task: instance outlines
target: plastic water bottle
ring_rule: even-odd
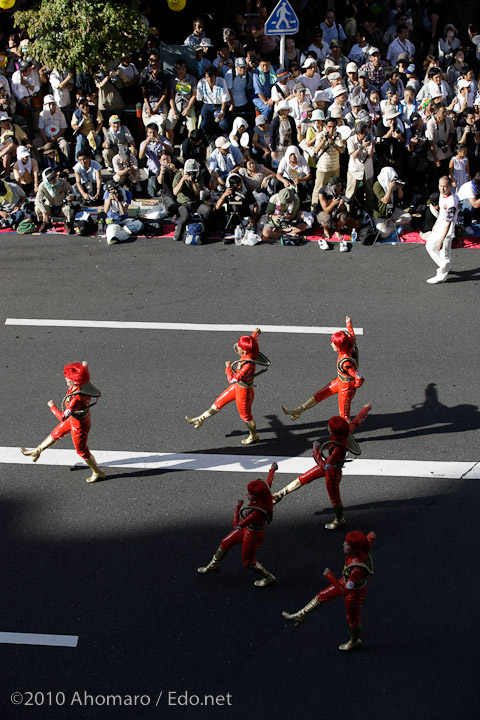
[[[353,228],[352,232],[351,233],[351,242],[353,243],[357,242],[357,233],[356,228]]]
[[[234,235],[235,241],[235,245],[241,245],[242,243],[242,235],[243,235],[241,226],[237,224]]]

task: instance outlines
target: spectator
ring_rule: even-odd
[[[98,71],[95,73],[94,78],[98,93],[98,107],[100,111],[119,112],[125,108],[125,104],[121,92],[123,88],[123,82],[117,68],[110,69],[106,64],[101,64]]]
[[[237,173],[231,173],[226,180],[226,185],[216,203],[215,207],[214,220],[215,226],[223,232],[228,229],[233,231],[238,224],[242,221],[246,229],[252,229],[256,227],[258,216],[258,205],[252,192],[244,187],[242,177]],[[231,205],[233,200],[236,205]],[[232,228],[232,219],[234,225]]]
[[[193,76],[187,73],[187,66],[185,61],[181,58],[176,60],[174,67],[175,71],[171,79],[169,99],[170,108],[167,120],[166,129],[166,135],[171,145],[173,145],[174,139],[174,129],[180,119],[184,120],[189,134],[195,129],[196,123],[195,105],[197,81]]]
[[[129,149],[133,155],[136,151],[133,137],[127,126],[121,124],[121,118],[117,115],[112,115],[109,119],[109,126],[108,130],[104,131],[105,139],[102,145],[103,149],[102,154],[107,170],[112,171],[112,161],[114,156],[118,154],[121,148]]]
[[[342,43],[346,40],[346,35],[341,25],[336,22],[335,18],[335,14],[333,10],[327,10],[324,20],[320,26],[323,32],[323,41],[332,48],[332,41],[336,40]]]
[[[385,81],[385,71],[388,66],[387,63],[381,60],[381,54],[379,49],[375,47],[370,47],[368,54],[368,60],[360,69],[366,70],[369,80],[379,92]]]
[[[285,53],[286,67],[290,68],[291,63],[294,62],[300,65],[300,50],[296,47],[295,38],[292,36],[286,36],[285,41]],[[310,51],[311,47],[308,48]]]
[[[475,111],[473,107],[468,107],[463,111],[461,121],[456,130],[457,138],[458,142],[467,146],[467,154],[469,161],[470,170],[472,175],[476,173],[480,168],[480,121],[475,121]]]
[[[260,15],[252,19],[252,35],[255,41],[256,49],[263,59],[272,62],[276,59],[276,49],[278,40],[277,36],[265,35],[264,30],[266,21],[270,13],[266,7],[262,5],[260,9]]]
[[[112,162],[114,174],[113,181],[122,186],[124,185],[131,190],[133,186],[136,193],[141,193],[141,188],[140,181],[141,179],[138,167],[138,162],[134,154],[130,150],[129,146],[120,145],[118,152],[113,158]]]
[[[262,115],[258,115],[255,119],[255,128],[252,137],[252,153],[258,156],[259,160],[269,165],[271,161],[271,132],[266,118]]]
[[[235,31],[231,28],[225,27],[223,30],[223,41],[227,44],[229,52],[230,57],[235,60],[240,57],[244,57],[245,52],[240,41],[236,37]]]
[[[368,52],[371,46],[367,40],[366,32],[361,28],[359,28],[356,34],[356,43],[352,47],[348,55],[349,59],[359,67],[364,65],[368,60]]]
[[[320,188],[326,185],[331,177],[340,175],[340,156],[343,152],[345,148],[345,142],[337,130],[337,122],[335,118],[329,117],[325,124],[325,129],[321,134],[317,136],[317,143],[314,148],[314,151],[317,156],[317,167],[315,180],[315,184],[312,197],[312,204],[317,196]]]
[[[146,128],[146,139],[140,144],[139,153],[139,161],[146,157],[146,167],[148,174],[147,190],[148,194],[151,198],[156,197],[159,189],[157,180],[160,170],[160,155],[164,152],[173,153],[173,147],[166,138],[159,136],[158,127],[155,123],[150,123]]]
[[[450,23],[447,23],[444,28],[444,37],[439,39],[438,44],[438,56],[440,65],[444,68],[447,68],[452,62],[454,51],[461,47],[461,43],[457,36],[458,32],[454,25]]]
[[[251,107],[249,99],[253,86],[252,76],[247,71],[247,63],[245,57],[237,57],[235,61],[235,66],[225,73],[225,80],[230,96],[229,112],[241,113],[248,112]]]
[[[212,46],[211,40],[209,38],[205,38],[200,41],[200,44],[195,47],[195,51],[196,71],[196,75],[197,79],[203,78],[207,70],[212,64],[208,57],[206,56]]]
[[[86,98],[80,98],[77,102],[77,108],[74,112],[72,117],[71,124],[72,129],[76,138],[75,158],[77,159],[78,153],[88,147],[92,148],[96,154],[100,155],[102,147],[102,143],[100,134],[103,124],[103,118],[101,113],[96,106],[90,104]]]
[[[43,156],[42,169],[52,169],[58,174],[68,178],[69,172],[67,161],[64,155],[58,151],[57,147],[51,143],[47,143],[42,150]]]
[[[328,250],[329,246],[327,241],[333,237],[345,243],[341,248],[348,249],[341,233],[347,222],[348,217],[346,204],[344,199],[345,191],[344,185],[340,177],[334,176],[328,181],[326,186],[319,189],[318,198],[315,202],[316,219],[323,231],[324,239],[317,242],[322,250]]]
[[[60,151],[67,159],[69,151],[67,141],[64,136],[67,126],[65,115],[57,105],[53,96],[49,94],[44,97],[43,104],[43,110],[39,113],[38,120],[38,128],[40,135],[35,138],[33,142],[34,147],[39,147],[48,143],[51,143],[58,146]]]
[[[178,204],[173,193],[173,181],[178,169],[173,163],[170,155],[163,151],[159,158],[160,162],[160,168],[158,177],[159,195],[168,215],[173,216],[178,214]]]
[[[283,68],[279,68],[276,73],[277,81],[273,86],[271,92],[271,98],[274,103],[274,112],[278,112],[278,103],[282,100],[290,101],[294,96],[295,81],[293,81],[291,72]]]
[[[387,50],[386,59],[392,66],[397,66],[397,61],[400,55],[405,54],[408,56],[408,62],[412,62],[415,54],[415,47],[409,39],[409,27],[405,24],[400,24],[397,28],[397,36],[389,45]]]
[[[264,115],[269,122],[273,113],[273,106],[274,102],[271,96],[271,91],[277,80],[276,73],[272,67],[270,61],[267,57],[262,57],[259,62],[259,67],[253,72],[253,91],[254,95],[253,103],[262,115]]]
[[[259,208],[259,215],[261,215],[268,202],[269,196],[267,193],[268,183],[269,179],[275,178],[275,173],[265,166],[261,164],[256,163],[255,159],[251,156],[245,157],[245,167],[241,167],[238,172],[247,190],[251,191]]]
[[[73,234],[73,225],[75,216],[75,212],[78,206],[73,203],[75,196],[72,187],[66,179],[62,178],[52,169],[47,169],[42,172],[42,177],[35,200],[35,209],[37,216],[41,222],[39,230],[40,233],[44,232],[49,224],[52,218],[58,215],[62,215],[65,220],[65,229],[68,234]]]
[[[15,181],[23,190],[27,196],[37,192],[39,184],[39,170],[37,160],[32,158],[28,149],[24,146],[19,146],[16,150],[17,160],[13,167],[13,173]]]
[[[192,159],[196,160],[200,167],[202,174],[205,167],[207,156],[208,142],[204,132],[201,128],[192,131],[191,136],[182,142],[181,151],[182,160]]]
[[[423,119],[419,113],[415,112],[410,117],[410,126],[406,131],[406,147],[407,151],[406,174],[406,179],[412,183],[412,186],[416,186],[421,188],[425,186],[425,178],[428,167],[427,153],[429,145],[425,132],[426,128]]]
[[[229,135],[229,140],[234,147],[239,148],[244,153],[249,151],[251,140],[247,120],[243,117],[238,116],[234,120],[232,130]]]
[[[440,177],[448,173],[450,159],[453,155],[452,148],[455,138],[455,131],[452,119],[447,116],[445,105],[440,105],[437,109],[434,117],[430,118],[427,123],[426,130],[426,136],[430,143],[430,149],[428,154],[428,158],[431,164],[431,178],[430,185],[432,186],[437,183]]]
[[[293,118],[297,127],[301,123],[303,110],[302,109],[307,97],[307,91],[305,87],[302,83],[297,83],[294,88],[294,97],[288,102],[289,108],[289,113]],[[278,108],[280,109],[280,102]],[[281,107],[284,107],[283,103]]]
[[[205,77],[200,80],[197,86],[196,99],[201,105],[200,113],[201,117],[202,129],[211,143],[220,133],[228,133],[230,124],[226,116],[230,98],[225,80],[217,76],[217,71],[215,67],[209,67],[206,72]]]
[[[282,183],[284,187],[293,187],[301,202],[306,200],[309,188],[311,177],[310,167],[301,154],[298,148],[292,144],[286,151],[284,156],[279,164],[276,176],[278,182],[277,188],[281,189]]]
[[[194,160],[190,159],[185,162],[183,170],[178,171],[173,180],[173,193],[179,206],[178,213],[178,221],[173,238],[178,241],[182,240],[183,234],[194,213],[200,216],[207,226],[213,210],[212,207],[202,202],[200,194],[205,188],[205,187],[198,163]]]
[[[268,220],[267,224],[263,227],[263,238],[274,240],[286,235],[293,238],[299,238],[305,231],[307,227],[300,214],[300,201],[293,188],[284,188],[278,193],[271,196],[266,209]]]
[[[209,169],[211,176],[211,189],[215,190],[218,185],[225,187],[226,179],[229,174],[233,172],[237,172],[239,168],[243,163],[243,156],[241,151],[237,148],[233,146],[227,138],[220,136],[215,141],[215,149],[210,156]]]
[[[323,71],[324,63],[326,58],[330,53],[330,46],[324,40],[322,27],[319,27],[314,30],[313,34],[312,43],[308,47],[307,52],[315,52],[319,69]],[[299,60],[296,58],[289,58],[294,59]]]
[[[200,41],[205,38],[204,25],[204,20],[198,17],[193,20],[193,30],[191,34],[185,39],[184,44],[185,45],[195,48],[198,46]]]
[[[287,148],[292,145],[297,144],[297,128],[295,120],[290,114],[290,106],[287,101],[281,100],[278,105],[278,113],[274,118],[270,125],[270,143],[272,158],[272,166],[275,170],[283,157]]]
[[[11,86],[13,94],[20,105],[26,108],[31,106],[32,97],[40,91],[40,80],[38,72],[34,67],[30,60],[21,60],[18,64],[19,69],[14,72],[11,77]]]
[[[480,173],[477,173],[472,180],[467,181],[458,188],[457,195],[463,215],[463,220],[465,228],[465,232],[469,235],[473,235],[474,231],[472,227],[473,222],[479,223],[480,219]]]
[[[467,147],[465,144],[457,143],[455,150],[455,155],[450,159],[449,166],[449,175],[451,183],[451,186],[457,190],[459,188],[464,184],[470,181],[470,171],[467,153]]]
[[[223,42],[218,46],[217,56],[213,62],[213,66],[217,68],[217,77],[224,77],[226,72],[234,67],[234,58],[230,56],[230,53],[228,43]]]
[[[97,203],[101,195],[102,188],[101,169],[101,164],[91,159],[91,152],[87,149],[80,152],[78,156],[77,161],[73,168],[75,179],[73,190],[78,200],[88,205]]]
[[[387,166],[381,170],[376,181],[373,186],[373,193],[375,198],[373,215],[374,217],[374,224],[382,238],[388,237],[393,231],[395,227],[400,227],[409,224],[412,218],[410,214],[396,207],[397,201],[403,199],[403,189],[398,183],[399,178],[396,171],[391,167]]]
[[[61,111],[70,109],[71,105],[71,90],[75,87],[74,78],[74,73],[70,70],[59,70],[54,67],[49,76],[49,80],[53,93],[54,101]]]
[[[319,89],[321,80],[320,76],[317,71],[317,66],[316,61],[312,58],[307,58],[302,65],[303,73],[298,79],[298,84],[302,83],[308,92],[310,99],[313,99],[316,92]]]
[[[347,152],[349,156],[349,162],[348,166],[346,195],[350,200],[356,195],[360,182],[365,190],[368,208],[373,206],[373,187],[374,169],[373,160],[374,146],[373,137],[369,132],[369,124],[364,122],[357,122],[355,126],[355,133],[350,136],[347,141]]]
[[[117,68],[118,74],[123,84],[122,96],[127,106],[131,104],[136,103],[139,98],[138,84],[140,76],[138,69],[132,61],[132,55],[126,55],[121,58]]]
[[[339,69],[342,75],[345,75],[347,66],[350,62],[348,57],[342,54],[342,46],[340,41],[336,40],[332,40],[330,44],[331,53],[326,57],[325,64],[325,70],[329,67],[333,66],[337,69]]]
[[[10,227],[15,229],[24,217],[24,212],[22,209],[26,199],[25,191],[18,185],[14,183],[10,183],[2,179],[0,182],[0,226],[4,228]]]
[[[145,126],[151,123],[157,124],[159,132],[163,133],[166,117],[166,103],[168,92],[168,87],[167,82],[161,70],[161,65],[159,55],[151,51],[148,59],[149,65],[142,73],[139,83],[143,96],[143,100],[142,119]]]
[[[106,216],[106,238],[109,245],[115,244],[123,240],[127,240],[132,234],[136,234],[142,230],[143,224],[139,220],[128,217],[128,209],[131,202],[132,196],[129,190],[121,187],[113,180],[109,180],[106,184],[106,188],[104,194],[104,205],[103,214],[98,216],[101,221]]]

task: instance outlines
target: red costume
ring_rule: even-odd
[[[256,424],[252,414],[252,405],[254,397],[253,383],[255,375],[265,371],[256,372],[256,365],[263,365],[266,370],[270,361],[260,353],[257,339],[261,332],[258,328],[249,336],[242,336],[234,347],[235,351],[240,355],[240,359],[233,363],[227,362],[225,370],[229,384],[228,388],[223,392],[205,412],[198,416],[193,418],[186,416],[186,420],[197,429],[202,425],[205,420],[218,412],[226,405],[235,400],[240,417],[246,424],[249,431],[249,436],[242,440],[242,444],[250,444],[258,441],[259,437],[256,430]]]
[[[349,437],[367,417],[371,406],[367,404],[350,423],[340,417],[334,417],[329,420],[328,427],[331,434],[330,439],[321,446],[317,441],[313,445],[313,456],[317,465],[299,476],[291,483],[274,495],[274,502],[278,502],[286,495],[294,491],[320,477],[325,477],[327,491],[335,512],[335,520],[325,525],[326,529],[333,530],[345,525],[346,521],[343,515],[343,505],[340,493],[340,484],[342,477],[342,470],[349,447],[348,443]]]
[[[360,649],[362,644],[360,639],[361,625],[361,608],[366,598],[366,585],[369,578],[373,573],[373,563],[369,550],[375,538],[375,532],[367,535],[360,531],[351,531],[345,538],[344,549],[346,557],[341,579],[337,580],[332,571],[328,568],[324,571],[324,575],[330,581],[331,585],[316,595],[306,606],[296,613],[282,612],[283,617],[294,622],[296,626],[301,625],[305,619],[307,614],[322,605],[337,597],[344,597],[347,620],[351,630],[351,636],[348,642],[339,646],[340,650],[346,651]]]
[[[92,470],[92,474],[87,478],[87,482],[92,483],[105,476],[104,471],[99,468],[88,447],[88,436],[91,425],[89,406],[90,408],[92,398],[100,398],[100,392],[90,382],[90,377],[86,361],[82,363],[72,363],[64,367],[64,374],[68,387],[67,392],[62,402],[62,412],[50,400],[48,404],[51,411],[60,422],[46,439],[38,446],[30,451],[22,447],[21,452],[25,455],[32,457],[35,463],[43,451],[51,446],[61,438],[70,433],[77,454],[84,459],[87,464]]]
[[[338,332],[331,336],[331,341],[337,348],[338,353],[337,362],[337,377],[313,395],[317,403],[336,393],[338,394],[338,401],[339,415],[349,421],[351,402],[355,396],[356,390],[365,382],[358,370],[358,361],[355,356],[356,355],[355,348],[356,337],[351,322],[347,321],[347,334],[343,331]]]
[[[277,464],[273,463],[266,480],[255,480],[247,486],[249,497],[249,505],[242,508],[243,500],[236,503],[233,519],[233,529],[227,536],[223,538],[218,549],[208,565],[197,569],[203,574],[213,570],[219,570],[220,560],[230,548],[241,543],[242,547],[242,560],[245,568],[253,569],[264,577],[254,583],[258,586],[264,586],[275,581],[274,576],[269,573],[257,562],[256,554],[263,542],[265,534],[265,528],[271,523],[273,514],[273,502],[270,490],[273,482]]]
[[[219,410],[229,403],[235,400],[238,411],[241,419],[246,422],[252,421],[253,418],[251,410],[254,397],[254,390],[253,386],[256,369],[255,361],[259,353],[259,348],[257,338],[259,334],[255,331],[251,336],[241,336],[238,342],[238,347],[243,351],[240,357],[240,360],[235,363],[236,368],[234,373],[229,365],[225,369],[229,385],[216,399],[214,402],[215,407]]]
[[[341,331],[334,333],[331,337],[331,341],[338,353],[337,362],[337,377],[317,392],[303,404],[294,410],[289,410],[283,405],[284,412],[292,416],[292,420],[296,420],[304,410],[311,408],[323,400],[333,395],[338,394],[339,415],[348,421],[350,420],[350,411],[351,403],[357,389],[365,382],[358,370],[358,352],[356,346],[356,338],[350,318],[346,318],[347,332]]]

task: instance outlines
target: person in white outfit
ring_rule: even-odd
[[[455,235],[455,227],[458,215],[459,203],[457,196],[452,193],[451,180],[446,176],[442,176],[439,181],[439,187],[440,197],[438,217],[431,232],[427,233],[426,246],[427,251],[438,267],[435,277],[427,279],[427,284],[438,284],[446,281],[449,272],[451,268],[451,248],[453,239]]]

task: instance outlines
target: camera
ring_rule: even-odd
[[[437,145],[443,152],[446,152],[448,147],[448,145],[447,141],[439,141],[438,140]]]
[[[413,138],[417,140],[420,143],[425,143],[427,140],[426,136],[420,131],[415,131],[413,135]]]
[[[397,185],[401,186],[405,186],[406,182],[397,178],[395,182],[396,182]]]

